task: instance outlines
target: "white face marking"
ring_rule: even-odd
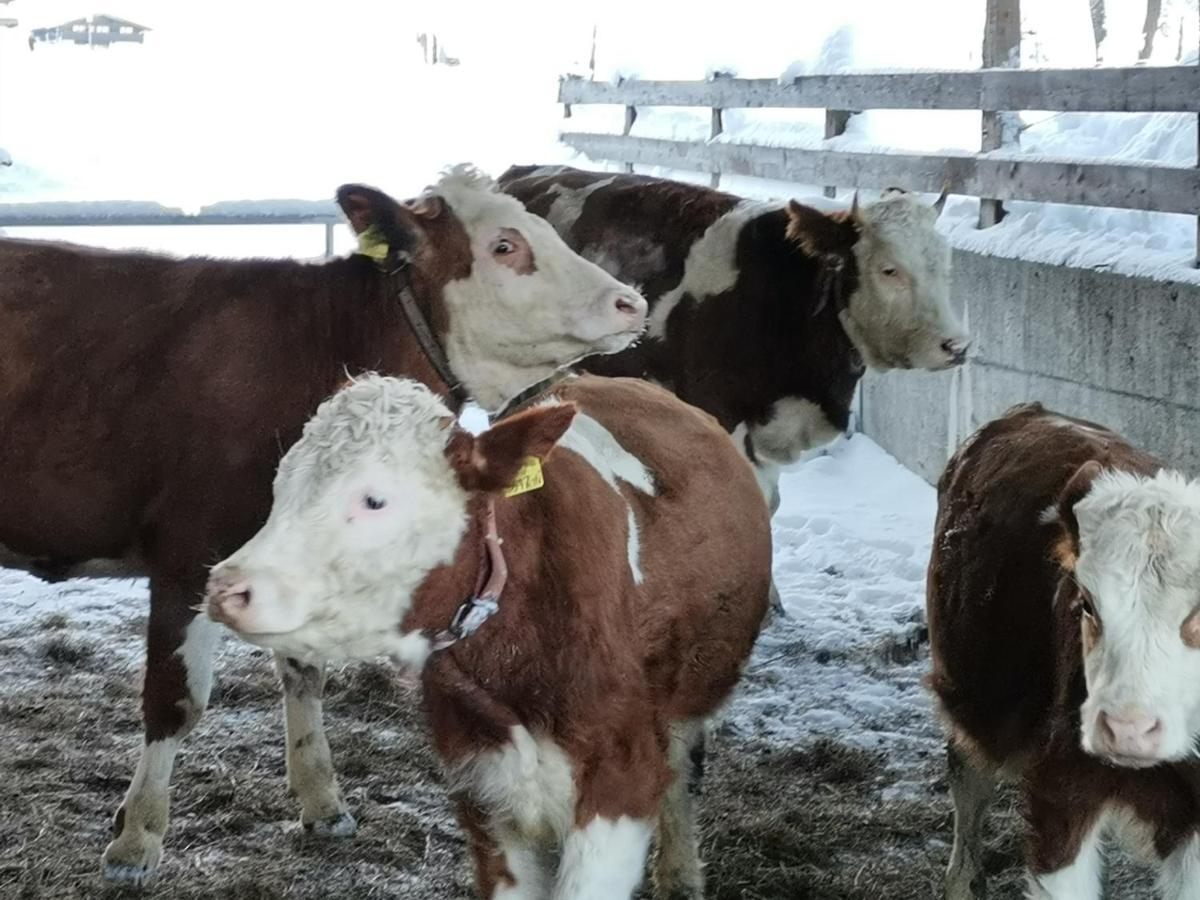
[[[664,337],[668,318],[684,294],[689,294],[698,301],[728,291],[736,284],[739,272],[736,263],[736,254],[739,235],[746,223],[763,214],[781,208],[780,203],[743,201],[711,224],[700,238],[691,247],[685,261],[683,277],[679,284],[660,298],[652,311],[647,330],[650,337]]]
[[[581,215],[587,198],[596,191],[611,184],[616,180],[616,175],[608,178],[598,180],[581,188],[573,189],[557,184],[551,186],[547,192],[556,196],[545,217],[561,236],[572,228]]]
[[[427,388],[410,381],[367,375],[325,401],[280,464],[275,481],[275,501],[266,525],[247,544],[212,570],[209,613],[216,611],[246,639],[302,660],[391,655],[399,662],[419,666],[430,649],[420,633],[401,634],[399,628],[415,589],[433,568],[451,561],[467,525],[467,496],[444,454],[454,417]],[[245,608],[219,599],[238,593],[234,585],[250,591]]]
[[[763,424],[750,426],[749,432],[755,454],[765,462],[777,465],[788,465],[798,460],[803,452],[834,440],[843,433],[830,423],[825,414],[818,405],[807,399],[799,397],[785,397],[773,404],[768,421]]]
[[[956,364],[958,351],[964,352],[970,341],[949,303],[951,250],[945,238],[935,229],[936,211],[905,193],[887,195],[879,201],[859,209],[860,237],[853,247],[859,274],[859,289],[851,296],[848,308],[841,315],[842,325],[869,366],[878,369],[901,368],[943,369]]]
[[[584,356],[623,350],[642,332],[647,306],[640,295],[570,249],[547,221],[528,212],[516,198],[497,192],[490,182],[482,183],[480,177],[457,172],[446,177],[433,190],[454,211],[469,235],[473,257],[471,276],[447,284],[442,295],[450,315],[450,330],[445,339],[446,353],[453,368],[482,408],[498,409],[507,399]],[[499,239],[515,233],[527,244],[533,266],[519,272],[497,255]]]
[[[583,828],[574,830],[565,842],[558,877],[553,896],[554,900],[629,900],[641,882],[652,829],[648,822],[623,816],[615,820],[596,817]]]
[[[562,840],[572,829],[576,800],[576,791],[573,764],[563,750],[551,739],[531,734],[525,727],[517,725],[511,729],[509,742],[500,747],[475,754],[447,771],[447,779],[452,791],[461,791],[486,812],[494,826],[510,833],[520,842],[557,842]]]
[[[1165,470],[1150,479],[1118,471],[1101,474],[1073,509],[1079,524],[1080,548],[1074,575],[1094,606],[1094,617],[1083,614],[1084,660],[1088,697],[1081,709],[1084,750],[1122,765],[1145,765],[1194,757],[1200,744],[1200,503],[1200,485]],[[1192,647],[1186,642],[1189,622],[1197,627]]]

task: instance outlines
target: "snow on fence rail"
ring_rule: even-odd
[[[1200,114],[1200,66],[1099,69],[935,71],[800,76],[791,81],[718,77],[705,81],[627,81],[606,84],[569,76],[560,80],[559,98],[568,117],[574,105],[603,104],[625,106],[624,134],[562,133],[562,141],[593,159],[659,166],[712,173],[714,185],[722,172],[797,182],[876,188],[897,186],[916,191],[948,191],[993,200],[1021,200],[1200,214],[1200,168],[1021,155],[1005,148],[984,153],[871,152],[792,148],[720,140],[723,110],[733,108],[826,108],[826,138],[842,133],[849,115],[868,109],[904,109],[1085,112],[1171,112]],[[639,106],[705,107],[712,110],[712,129],[708,142],[642,138],[630,134]]]
[[[327,201],[269,200],[265,201],[225,201],[206,206],[194,214],[152,202],[130,201],[109,201],[0,203],[0,227],[150,226],[207,225],[322,225],[325,230],[325,256],[333,257],[333,228],[343,221],[335,204]]]

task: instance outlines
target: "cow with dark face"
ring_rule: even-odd
[[[157,868],[168,817],[168,787],[175,754],[207,706],[217,628],[196,612],[210,565],[248,539],[268,517],[275,464],[312,413],[350,374],[374,369],[404,375],[449,393],[401,308],[408,295],[468,393],[491,408],[587,353],[623,349],[642,330],[646,304],[636,293],[570,251],[547,224],[465,168],[446,177],[420,201],[404,206],[372,188],[344,186],[337,197],[353,228],[389,258],[388,272],[362,254],[317,265],[284,260],[182,260],[32,241],[0,240],[0,533],[0,541],[12,554],[40,561],[37,571],[68,575],[79,560],[125,558],[150,579],[150,609],[143,707],[146,743],[104,858],[104,874],[114,881],[141,883]],[[299,796],[304,826],[334,836],[355,828],[336,783],[321,723],[321,668],[281,657],[288,741],[288,781]]]
[[[586,172],[568,167],[513,167],[501,177],[501,187],[551,223],[573,249],[628,283],[640,285],[652,308],[647,338],[621,354],[584,361],[583,367],[600,374],[644,377],[665,385],[683,399],[715,415],[755,465],[771,506],[777,505],[778,467],[794,462],[804,451],[828,442],[849,428],[852,395],[865,369],[945,369],[964,362],[969,340],[949,304],[950,249],[933,225],[939,212],[901,191],[887,191],[879,201],[831,215],[797,203],[758,203],[703,187],[643,176]]]

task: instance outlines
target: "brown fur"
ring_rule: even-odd
[[[1162,464],[1104,427],[1054,414],[1035,404],[1018,407],[984,427],[949,463],[938,485],[939,502],[927,594],[932,660],[930,683],[957,738],[984,769],[998,768],[1022,776],[1029,824],[1029,864],[1035,873],[1053,872],[1071,861],[1096,818],[1110,805],[1124,806],[1153,828],[1155,848],[1163,856],[1200,828],[1200,799],[1187,785],[1197,777],[1195,764],[1162,765],[1144,770],[1113,768],[1082,752],[1078,709],[1087,694],[1083,676],[1080,590],[1070,575],[1079,536],[1071,508],[1086,492],[1098,471],[1113,468],[1151,475]],[[1039,525],[1041,513],[1051,507],[1058,509],[1058,521]]]
[[[202,714],[206,697],[188,697],[186,663],[176,654],[203,590],[207,567],[245,542],[267,518],[275,465],[317,406],[351,373],[373,370],[412,377],[445,391],[408,330],[390,287],[372,261],[359,256],[314,266],[291,261],[179,259],[6,239],[0,243],[0,355],[5,362],[0,387],[0,467],[6,476],[0,494],[0,542],[16,553],[48,561],[53,571],[90,558],[139,558],[149,576],[151,596],[143,709],[147,742],[184,734]],[[358,229],[375,223],[414,258],[413,291],[444,333],[448,320],[440,301],[442,285],[471,271],[467,234],[448,209],[435,218],[418,218],[380,193],[356,186],[339,193]]]
[[[581,456],[560,447],[544,463],[546,485],[538,491],[496,500],[496,514],[510,573],[499,612],[473,636],[434,656],[425,673],[426,703],[437,751],[449,765],[506,742],[515,723],[553,739],[574,763],[578,794],[576,821],[582,825],[595,816],[649,818],[656,813],[671,777],[667,757],[667,730],[670,722],[707,717],[730,695],[752,647],[767,604],[771,554],[767,509],[749,467],[712,418],[644,382],[584,377],[557,387],[552,393],[600,422],[654,474],[657,491],[653,498],[624,485],[619,496]],[[480,527],[478,509],[454,563],[431,574],[415,598],[402,629],[443,629],[461,600],[473,589],[479,564]],[[627,557],[625,501],[631,503],[640,526],[643,585],[634,583]],[[478,876],[481,892],[495,879],[485,864]]]
[[[646,339],[623,353],[587,359],[581,366],[597,374],[650,378],[672,389],[680,398],[713,414],[728,432],[741,423],[762,424],[770,418],[772,404],[786,397],[801,397],[819,405],[832,427],[848,428],[852,395],[865,367],[839,322],[838,311],[859,283],[852,247],[859,234],[848,216],[830,216],[795,203],[796,210],[771,210],[747,222],[739,235],[735,261],[740,273],[733,289],[700,301],[686,293],[669,316],[663,339]],[[579,219],[560,235],[575,252],[597,261],[622,281],[640,286],[652,312],[662,296],[680,283],[689,251],[711,224],[735,207],[741,198],[708,188],[639,175],[617,175],[614,182],[589,194]],[[501,188],[524,202],[530,211],[546,217],[556,195],[554,187],[578,189],[615,176],[566,168],[557,175],[533,177],[534,166],[512,167],[500,179]],[[832,254],[844,263],[834,298],[827,297],[823,266]]]

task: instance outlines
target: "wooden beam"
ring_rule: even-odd
[[[1023,200],[1195,214],[1200,207],[1200,168],[1183,168],[1137,164],[1030,161],[1016,154],[1010,157],[978,157],[972,154],[867,153],[772,147],[733,143],[704,143],[585,133],[564,133],[561,140],[595,160],[629,160],[636,163],[703,172],[719,172],[811,184],[839,184],[881,189],[892,186],[923,192],[940,192],[947,184],[951,193],[1011,200]]]
[[[1098,69],[998,69],[801,76],[783,85],[774,79],[721,78],[710,81],[651,81],[629,80],[617,84],[566,77],[559,83],[561,103],[736,108],[939,109],[1128,112],[1200,112],[1200,66]]]
[[[826,109],[824,138],[828,140],[844,133],[850,117],[853,113],[847,110]],[[837,185],[825,185],[823,192],[824,196],[835,199],[837,192]]]
[[[987,0],[982,53],[983,67],[1019,69],[1021,48],[1021,25],[1020,0]],[[999,108],[984,104],[981,108],[981,152],[986,153],[1000,149],[1007,143],[1005,132],[1005,113]],[[999,224],[1006,212],[997,198],[981,198],[978,224],[981,229]]]

